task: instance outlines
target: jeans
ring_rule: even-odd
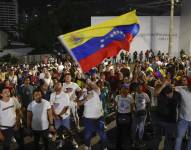
[[[55,119],[54,121],[56,130],[57,128],[58,130],[61,126],[66,128],[69,129],[70,129],[70,117],[68,117],[64,119]]]
[[[186,133],[187,130],[189,133],[189,135],[190,137],[191,133],[191,121],[187,121],[183,119],[180,119],[177,126],[177,135],[175,147],[175,150],[181,150],[181,147],[182,141]],[[191,150],[191,139],[189,136],[189,141],[188,140],[187,150]]]
[[[159,121],[158,123],[159,127],[163,129],[165,138],[164,145],[164,146],[163,150],[171,150],[175,148],[173,148],[174,146],[174,142],[173,138],[176,137],[176,123],[168,123],[163,121]]]
[[[135,115],[132,127],[132,137],[135,142],[137,136],[136,136],[138,132],[138,139],[141,140],[142,140],[144,132],[144,128],[146,119],[146,115],[143,115],[139,116]]]
[[[5,139],[3,142],[3,150],[9,150],[10,149],[11,141],[12,136],[13,138],[14,133],[13,128],[8,128],[10,129],[1,130],[2,133]]]
[[[13,130],[13,128],[7,128],[9,129],[1,130],[1,131],[5,138],[5,141],[3,143],[3,150],[8,150],[10,149],[11,139],[13,137],[15,137],[16,140],[18,145],[18,150],[23,149],[24,149],[24,139],[23,130],[24,129],[20,128],[16,131]]]
[[[62,138],[63,133],[65,136],[65,134],[69,135],[69,139],[72,140],[74,140],[74,135],[72,131],[71,133],[70,126],[70,117],[68,117],[64,119],[58,119],[54,120],[56,131],[57,129],[57,132],[59,139],[63,139]]]
[[[42,137],[44,144],[45,150],[48,150],[49,141],[48,140],[48,130],[38,131],[34,131],[33,129],[34,138],[35,150],[40,150],[39,141],[40,141],[40,137]]]
[[[85,126],[84,133],[84,142],[86,146],[90,146],[90,142],[93,135],[93,133],[97,132],[99,134],[101,142],[102,142],[103,145],[104,143],[104,148],[106,143],[107,138],[105,133],[104,130],[104,123],[102,118],[96,119],[84,118],[84,128]]]

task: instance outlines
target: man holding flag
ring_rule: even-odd
[[[88,72],[92,68],[100,64],[104,59],[116,56],[122,49],[128,51],[130,48],[130,44],[133,38],[138,34],[139,30],[138,18],[136,15],[136,11],[133,11],[112,19],[97,25],[78,30],[76,31],[59,36],[59,38],[62,43],[67,49],[73,58],[79,65],[84,73]],[[94,92],[94,94],[90,97],[85,98],[85,100],[77,103],[84,105],[84,121],[85,131],[84,133],[85,149],[90,150],[91,148],[90,142],[93,132],[97,132],[100,136],[101,142],[106,143],[107,139],[103,129],[103,125],[100,124],[103,114],[101,110],[102,110],[102,106],[99,101],[99,92]],[[95,90],[100,92],[99,88]],[[90,88],[90,91],[95,91]],[[104,149],[107,149],[105,144]]]

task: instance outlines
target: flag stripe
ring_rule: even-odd
[[[108,45],[113,41],[121,41],[125,39],[126,35],[126,34],[130,34],[134,37],[138,33],[139,29],[139,25],[138,24],[134,24],[132,25],[120,26],[116,27],[104,36],[100,37],[97,37],[93,38],[85,43],[72,49],[71,51],[76,58],[77,61],[81,61],[80,60],[85,58],[89,56],[97,51],[102,48],[106,47]]]
[[[102,23],[85,28],[68,33],[60,36],[59,37],[60,40],[65,42],[67,44],[67,48],[71,49],[76,47],[86,42],[92,38],[96,37],[100,37],[103,36],[113,29],[114,27],[124,25],[138,24],[139,22],[138,18],[136,15],[136,11],[132,11],[132,12],[127,13],[123,15],[116,17],[113,18]],[[75,39],[81,39],[80,42],[75,42],[74,38]]]
[[[132,41],[133,37],[131,34],[127,34],[125,39],[122,41],[114,41],[108,45],[108,46],[101,49],[97,51],[91,55],[90,55],[84,59],[80,60],[79,63],[83,71],[86,72],[88,71],[92,68],[96,66],[96,65],[101,63],[104,59],[108,57],[112,57],[117,55],[121,49],[124,49],[129,50],[130,42]]]

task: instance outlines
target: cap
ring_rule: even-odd
[[[124,83],[124,84],[121,85],[121,89],[122,88],[128,89],[129,88],[129,84]]]

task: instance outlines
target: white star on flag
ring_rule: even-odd
[[[104,46],[104,44],[100,44],[102,45],[99,47],[103,48]]]
[[[114,37],[113,33],[112,35],[111,33],[110,37]]]
[[[122,30],[121,32],[120,30],[120,34],[123,34]]]
[[[104,41],[104,39],[100,39],[102,40],[99,42],[103,43]]]
[[[115,35],[118,33],[115,31],[112,33]]]

